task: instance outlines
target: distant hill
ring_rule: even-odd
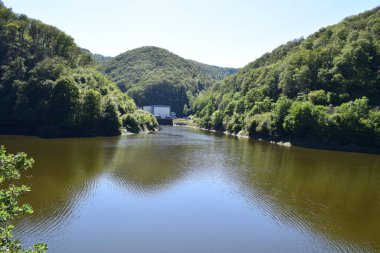
[[[254,137],[284,140],[298,138],[345,144],[352,143],[365,146],[380,146],[380,7],[348,18],[338,24],[326,27],[304,39],[296,39],[285,44],[264,55],[243,68],[236,74],[229,76],[221,83],[212,87],[199,95],[193,104],[192,111],[195,115],[200,126],[217,130],[245,134]]]
[[[72,38],[56,28],[30,18],[22,14],[15,14],[0,1],[0,133],[21,134],[36,134],[46,136],[80,136],[113,135],[121,134],[119,129],[123,126],[133,131],[157,128],[157,122],[154,117],[137,109],[133,100],[118,89],[116,85],[95,69],[96,65],[88,51],[82,49],[77,46]]]
[[[119,88],[133,98],[139,106],[155,104],[161,104],[170,105],[173,111],[182,116],[185,109],[186,114],[186,109],[197,94],[202,90],[214,83],[237,71],[236,69],[230,68],[223,68],[199,63],[191,60],[187,60],[164,49],[156,47],[142,47],[128,51],[113,58],[105,61],[101,58],[98,61],[104,74],[117,84]]]
[[[208,78],[214,80],[222,80],[229,75],[234,74],[239,70],[236,68],[220,67],[201,63],[191,60],[186,60],[194,64],[199,73]]]
[[[101,64],[105,64],[104,63],[109,61],[112,60],[113,57],[100,55],[101,54],[92,54],[93,59],[97,62]]]

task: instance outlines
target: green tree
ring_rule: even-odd
[[[63,78],[58,80],[53,90],[50,102],[50,122],[53,126],[70,128],[74,127],[77,113],[78,113],[79,103],[79,89],[74,80],[70,78]]]
[[[323,90],[315,90],[317,91],[313,91],[309,92],[308,96],[308,100],[314,104],[315,105],[323,105],[327,104],[328,98],[326,92]]]
[[[101,94],[97,91],[91,89],[85,93],[82,104],[80,114],[80,123],[83,130],[84,131],[91,132],[88,134],[96,133],[97,131],[98,125],[101,118],[101,110],[102,112],[101,103]]]
[[[139,123],[136,117],[132,114],[125,114],[127,115],[123,115],[122,119],[122,123],[124,127],[125,127],[127,131],[134,133],[138,133],[140,130]]]
[[[290,134],[295,136],[304,137],[308,137],[311,135],[315,122],[312,112],[313,112],[312,104],[309,102],[301,102],[295,101],[291,106],[289,110],[289,114],[285,117],[283,125],[285,131]]]
[[[224,129],[223,119],[224,115],[223,115],[222,111],[218,110],[214,112],[211,117],[211,123],[213,128],[218,131],[223,131]]]
[[[337,112],[333,115],[332,122],[332,127],[335,133],[340,140],[344,142],[352,142],[364,144],[368,144],[373,141],[370,134],[370,125],[367,121],[369,117],[369,102],[368,98],[364,97],[363,98],[348,102],[343,104],[337,108]]]
[[[282,135],[283,133],[283,125],[285,117],[288,115],[288,111],[292,104],[292,100],[291,100],[284,96],[281,96],[277,101],[274,106],[273,111],[275,132],[279,135]]]
[[[40,243],[34,245],[33,249],[25,250],[22,249],[22,245],[20,241],[14,239],[11,231],[13,227],[12,225],[4,225],[5,222],[10,223],[8,222],[22,214],[30,214],[34,212],[29,204],[19,205],[18,198],[31,189],[25,185],[15,185],[15,181],[21,178],[21,173],[31,168],[34,162],[33,159],[29,158],[25,153],[19,153],[15,155],[11,154],[7,154],[6,150],[2,145],[0,148],[0,252],[37,253],[47,252],[47,245]]]
[[[119,135],[120,133],[120,129],[122,125],[122,123],[117,110],[117,107],[114,102],[108,99],[104,102],[103,108],[102,117],[100,125],[100,130],[103,135]]]

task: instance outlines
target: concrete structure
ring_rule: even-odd
[[[171,118],[173,117],[173,113],[171,113],[171,109],[170,106],[162,105],[152,105],[150,106],[145,106],[144,105],[143,110],[147,111],[151,113],[157,118],[163,118],[161,119],[167,118]]]

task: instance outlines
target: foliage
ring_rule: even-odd
[[[157,120],[152,114],[140,109],[132,113],[124,115],[122,119],[122,123],[124,128],[128,131],[134,133],[149,131],[156,131],[159,127]]]
[[[328,98],[326,92],[323,90],[316,90],[314,91],[310,91],[308,94],[308,100],[312,103],[316,105],[326,105],[328,101]]]
[[[100,118],[100,127],[99,125],[100,130],[103,135],[118,135],[120,134],[121,122],[121,118],[119,117],[119,113],[117,109],[117,106],[113,101],[109,100],[105,100],[104,103],[101,117]]]
[[[139,106],[158,104],[170,105],[173,111],[180,116],[184,115],[184,108],[189,106],[191,102],[198,93],[206,88],[216,81],[236,72],[236,69],[228,68],[224,68],[203,64],[193,61],[184,59],[164,49],[153,47],[143,47],[128,51],[111,59],[98,58],[100,56],[94,56],[101,65],[102,71],[112,80],[117,83],[120,89],[125,92],[133,98]]]
[[[95,69],[95,65],[89,52],[78,47],[72,38],[55,28],[36,20],[30,19],[24,15],[15,14],[0,3],[0,133],[19,133],[36,134],[44,136],[80,136],[113,135],[121,133],[116,127],[121,126],[120,122],[122,115],[133,112],[137,109],[134,102],[131,98],[119,91],[116,85]]]
[[[252,136],[276,139],[293,138],[309,138],[346,144],[351,143],[367,146],[380,146],[379,120],[380,92],[380,35],[378,28],[380,24],[380,7],[370,11],[345,19],[341,23],[321,29],[307,38],[294,40],[287,43],[264,55],[246,66],[237,73],[226,77],[223,81],[202,92],[191,104],[190,110],[194,113],[197,124],[202,127],[235,133],[240,132]]]
[[[45,244],[39,243],[33,246],[33,249],[25,250],[22,249],[22,245],[18,240],[14,240],[11,231],[13,227],[12,225],[4,225],[5,222],[9,223],[9,221],[23,214],[29,214],[33,213],[31,206],[27,204],[19,205],[18,200],[22,195],[31,189],[25,185],[16,185],[13,183],[21,177],[21,173],[31,168],[34,161],[24,153],[19,153],[15,155],[11,154],[7,154],[5,149],[2,145],[0,148],[0,220],[0,248],[1,252],[16,252],[41,253],[47,251],[47,247]]]
[[[316,112],[318,112],[314,106],[309,102],[303,102],[295,101],[291,106],[288,111],[288,113],[284,120],[283,126],[285,131],[289,134],[294,136],[305,137],[311,137],[310,135],[315,132],[313,129],[317,124],[317,117]]]

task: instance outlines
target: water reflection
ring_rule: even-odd
[[[163,190],[169,187],[174,182],[180,179],[186,171],[178,159],[174,159],[169,154],[175,153],[176,156],[185,154],[186,147],[180,146],[173,152],[174,147],[170,146],[163,146],[155,141],[155,136],[151,135],[146,135],[142,137],[132,137],[122,140],[119,144],[111,164],[109,164],[109,177],[121,187],[126,187],[141,194]]]
[[[165,252],[182,249],[182,251],[225,252],[237,250],[241,252],[264,251],[380,251],[380,159],[378,155],[324,151],[292,147],[285,147],[249,140],[243,140],[195,130],[178,128],[166,128],[158,134],[108,138],[68,139],[44,139],[16,136],[0,136],[0,143],[6,145],[10,152],[25,151],[36,159],[36,165],[29,173],[33,175],[22,180],[32,186],[32,191],[25,196],[24,200],[32,204],[35,210],[33,215],[18,222],[18,235],[24,240],[34,241],[40,237],[49,244],[50,237],[61,238],[50,242],[55,252],[65,252],[65,241],[70,240],[78,249],[98,251],[103,247],[118,251],[127,247],[122,242],[128,242],[130,251],[136,252],[148,249],[158,252]],[[117,234],[103,234],[93,228],[106,228],[111,225]],[[115,214],[111,220],[99,219],[107,213]],[[280,246],[275,246],[272,241],[289,240]],[[167,216],[154,217],[152,213],[161,213],[164,209]],[[153,225],[139,222],[143,217],[153,222]],[[98,236],[104,237],[102,244],[93,239]],[[75,228],[75,237],[66,235]],[[176,235],[171,230],[180,225]],[[241,205],[241,199],[246,201],[246,205]],[[107,240],[112,241],[111,246],[107,244]],[[262,240],[260,234],[267,236]],[[82,245],[83,241],[92,241]]]
[[[34,209],[34,214],[30,216],[25,216],[24,220],[16,220],[16,225],[19,229],[18,233],[55,234],[56,230],[66,226],[73,220],[74,210],[80,206],[96,186],[96,179],[102,171],[107,161],[112,160],[112,156],[114,152],[113,148],[107,148],[107,143],[114,143],[118,141],[118,138],[68,139],[54,139],[54,140],[31,137],[15,136],[0,136],[1,144],[5,144],[9,152],[14,152],[23,151],[28,153],[36,162],[34,166],[22,179],[22,183],[26,184],[32,187],[32,191],[28,193],[23,197],[23,201],[32,205]]]
[[[259,203],[261,208],[280,223],[290,224],[301,232],[305,229],[313,232],[317,240],[320,236],[329,238],[333,247],[339,250],[357,251],[366,249],[373,250],[380,250],[380,181],[380,156],[364,154],[324,151],[292,147],[293,148],[275,146],[267,143],[259,143],[252,141],[242,141],[239,146],[230,146],[229,154],[241,157],[238,167],[235,162],[232,167],[237,168],[233,174],[237,181],[241,183],[238,191],[252,202]]]

